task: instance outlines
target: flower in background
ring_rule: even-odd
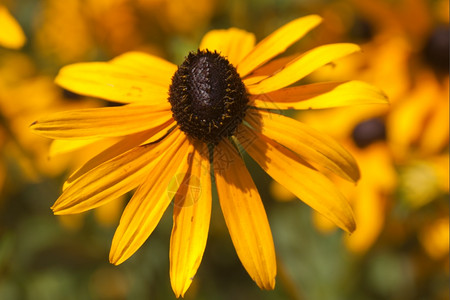
[[[386,142],[386,128],[378,107],[372,107],[356,106],[334,110],[322,111],[315,114],[311,112],[300,112],[297,117],[301,121],[318,130],[329,134],[341,142],[357,160],[361,170],[361,177],[357,186],[334,177],[333,179],[349,200],[355,213],[355,219],[359,228],[351,235],[344,237],[348,249],[356,253],[365,253],[376,241],[383,229],[389,208],[392,204],[392,197],[398,182],[396,171],[393,165],[393,160]],[[336,226],[315,212],[313,219],[317,228],[323,232],[331,232]]]
[[[13,49],[18,49],[22,47],[26,42],[26,38],[24,33],[21,27],[14,17],[10,13],[6,7],[0,4],[0,29],[1,27],[0,36],[0,46]]]
[[[353,157],[334,140],[293,119],[271,111],[289,109],[318,109],[365,103],[386,103],[386,97],[379,89],[360,81],[326,82],[288,87],[322,66],[359,50],[359,46],[344,43],[320,46],[305,53],[274,59],[321,22],[320,16],[312,15],[288,23],[257,44],[253,34],[235,28],[211,31],[204,36],[198,51],[191,52],[179,67],[158,57],[138,52],[126,53],[106,63],[99,62],[74,64],[62,69],[56,79],[58,84],[71,91],[124,104],[120,106],[61,112],[34,122],[30,127],[35,133],[54,139],[80,140],[118,138],[117,142],[91,159],[68,178],[62,194],[52,208],[56,215],[79,213],[106,204],[127,192],[137,188],[123,213],[112,243],[110,258],[111,263],[120,264],[136,252],[151,234],[174,197],[173,226],[170,247],[170,274],[172,287],[177,297],[184,294],[190,285],[200,263],[205,248],[211,213],[211,167],[222,211],[238,257],[249,274],[261,289],[274,289],[276,265],[272,235],[260,196],[239,152],[244,150],[275,180],[293,192],[296,196],[346,231],[353,232],[356,226],[351,208],[346,199],[322,172],[330,172],[351,182],[359,180],[359,170]]]
[[[218,2],[217,0],[174,0],[170,1],[166,0],[138,0],[137,5],[138,9],[143,11],[146,16],[153,16],[150,18],[147,17],[145,21],[149,20],[158,22],[158,24],[165,32],[186,33],[192,34],[195,31],[206,27],[212,17]]]
[[[389,97],[391,106],[376,108],[352,107],[333,112],[323,112],[316,114],[305,113],[298,115],[302,121],[329,134],[345,145],[359,162],[362,170],[362,178],[356,188],[348,186],[348,196],[352,201],[359,230],[346,239],[351,250],[368,250],[382,232],[386,215],[391,213],[389,208],[397,204],[390,195],[402,195],[411,208],[416,209],[448,192],[444,185],[440,184],[442,172],[435,168],[435,161],[448,158],[448,126],[442,126],[449,123],[448,102],[448,14],[437,17],[442,8],[448,12],[448,1],[437,1],[432,3],[424,1],[400,1],[396,9],[387,1],[353,1],[351,5],[337,1],[332,9],[327,6],[328,30],[340,30],[342,37],[362,37],[367,40],[362,46],[365,56],[350,56],[320,69],[311,76],[316,80],[330,80],[354,78],[372,83],[382,88]],[[370,141],[377,128],[383,128],[384,137],[364,147],[357,147],[363,140]],[[316,217],[316,223],[321,229],[330,228],[329,224]],[[448,174],[448,163],[441,166]],[[360,141],[354,140],[357,131],[364,134],[358,134]],[[369,186],[373,192],[368,193]]]

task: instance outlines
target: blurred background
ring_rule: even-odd
[[[59,69],[66,64],[83,61],[108,60],[129,50],[138,50],[154,54],[180,64],[189,51],[196,50],[202,36],[210,29],[237,27],[254,33],[259,41],[282,25],[298,17],[314,13],[325,18],[321,25],[287,52],[302,51],[321,44],[336,42],[352,42],[361,44],[363,51],[322,68],[307,78],[307,82],[354,79],[363,80],[382,88],[390,99],[390,105],[369,105],[335,109],[287,113],[334,137],[355,156],[360,166],[362,178],[356,186],[334,179],[353,205],[359,229],[350,236],[334,227],[270,178],[249,158],[247,164],[260,191],[272,228],[279,267],[275,291],[260,291],[241,266],[231,242],[217,200],[213,198],[213,212],[209,238],[202,264],[185,299],[449,299],[449,2],[438,0],[247,0],[0,0],[0,299],[173,299],[169,278],[168,252],[172,218],[170,208],[145,245],[129,260],[116,268],[108,263],[109,247],[127,196],[101,208],[79,215],[59,217],[53,215],[49,208],[57,198],[67,175],[91,155],[87,148],[62,154],[52,150],[50,141],[31,134],[28,127],[35,120],[56,111],[109,105],[104,101],[79,96],[58,87],[52,82]]]

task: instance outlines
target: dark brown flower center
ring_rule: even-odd
[[[384,121],[378,118],[374,118],[362,122],[357,125],[353,130],[352,135],[353,140],[359,148],[364,148],[374,143],[374,142],[386,140],[386,127]]]
[[[237,127],[241,123],[248,105],[248,98],[245,86],[235,68],[227,59],[215,52],[197,50],[197,52],[191,52],[175,73],[169,91],[169,101],[172,106],[173,117],[177,122],[181,130],[191,137],[207,143],[217,144],[221,139],[233,135]]]

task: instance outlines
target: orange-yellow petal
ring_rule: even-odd
[[[385,204],[386,202],[385,195],[375,187],[365,182],[363,184],[359,185],[355,199],[354,209],[358,226],[358,230],[351,235],[346,237],[345,240],[347,247],[352,251],[356,253],[364,253],[377,239],[383,227],[385,220]]]
[[[13,49],[17,49],[21,48],[24,44],[26,40],[26,38],[22,29],[18,23],[10,13],[7,8],[0,4],[0,46]]]
[[[275,253],[272,236],[266,214],[259,194],[250,175],[247,170],[245,165],[239,154],[227,140],[223,140],[215,147],[214,154],[214,171],[219,199],[223,214],[235,248],[239,258],[245,268],[251,277],[261,289],[273,289],[275,285],[276,267]]]
[[[156,165],[156,158],[164,154],[166,150],[177,140],[186,136],[178,130],[175,130],[159,143],[134,148],[101,164],[80,177],[64,190],[62,194],[55,203],[52,208],[55,214],[66,214],[79,213],[99,206],[105,203],[115,199],[138,186],[142,181],[144,176]]]
[[[243,30],[235,28],[231,28],[224,30],[213,30],[208,32],[203,38],[200,44],[199,50],[208,50],[212,51],[216,50],[220,55],[227,57],[229,61],[232,65],[237,66],[245,56],[253,49],[255,42],[255,37],[253,34]]]
[[[168,190],[169,184],[174,176],[186,173],[188,169],[188,157],[193,153],[193,146],[183,133],[170,146],[165,148],[161,156],[146,177],[144,177],[142,183],[136,191],[132,198],[127,205],[123,213],[113,239],[110,254],[110,262],[116,265],[120,264],[134,254],[147,239],[156,227],[172,199],[169,195]]]
[[[311,16],[302,17],[292,21],[278,29],[257,44],[249,54],[241,61],[237,67],[237,70],[241,77],[244,77],[263,64],[279,54],[283,53],[287,48],[300,39],[307,33],[321,22],[321,18],[316,15],[309,15]]]
[[[173,75],[177,69],[176,65],[163,59],[153,55],[141,52],[132,51],[123,54],[116,57],[110,61],[112,64],[120,66],[129,68],[135,72],[145,76],[150,82],[164,86],[168,88],[171,83],[171,79]]]
[[[173,218],[173,226],[170,243],[170,275],[172,288],[176,297],[183,296],[186,291],[190,286],[200,264],[205,249],[209,227],[211,212],[211,188],[210,167],[208,151],[206,144],[200,143],[196,143],[195,148],[197,149],[192,157],[191,168],[184,179],[175,195]]]
[[[80,177],[101,164],[115,157],[140,145],[145,142],[156,134],[161,131],[166,132],[172,127],[175,121],[172,120],[162,125],[146,131],[135,134],[130,135],[123,138],[95,156],[90,159],[74,172],[71,174],[64,184],[63,189],[64,190]]]
[[[306,125],[291,118],[265,111],[258,111],[250,110],[245,119],[256,131],[290,149],[295,152],[309,163],[311,163],[318,167],[326,168],[345,179],[355,182],[360,178],[360,174],[358,166],[353,156],[332,138],[322,133],[318,132]]]
[[[171,120],[170,103],[152,106],[136,105],[128,105],[116,107],[111,107],[87,109],[59,112],[37,121],[31,125],[31,130],[42,136],[54,139],[85,139],[105,137],[123,136],[157,127]]]
[[[77,140],[53,140],[50,145],[49,152],[49,156],[50,158],[58,155],[74,151],[82,148],[88,145],[90,145],[102,140],[104,139],[100,138],[97,138],[99,139]]]
[[[260,67],[253,72],[248,76],[243,79],[243,81],[246,86],[253,85],[269,77],[273,74],[280,70],[282,68],[288,63],[297,57],[298,57],[298,53],[294,55],[288,56],[273,60],[261,67]]]
[[[364,82],[358,81],[348,81],[346,82],[335,82],[317,83],[299,86],[285,88],[265,94],[251,96],[252,100],[251,105],[259,108],[272,109],[295,109],[299,110],[306,109],[318,109],[347,106],[363,104],[383,104],[387,103],[387,96],[378,88]]]
[[[300,199],[336,224],[336,225],[350,233],[356,229],[353,212],[346,198],[341,194],[330,180],[318,171],[310,167],[299,157],[294,153],[282,146],[250,129],[245,126],[241,126],[237,135],[238,141],[251,141],[246,143],[245,149],[252,158],[275,180],[284,186],[293,193]]]
[[[248,86],[249,94],[262,94],[274,91],[295,83],[319,68],[333,61],[360,50],[358,45],[347,43],[342,43],[340,44],[331,44],[317,47],[301,55],[287,64],[287,65],[278,72],[254,85]]]
[[[151,68],[147,74],[143,74],[119,63],[93,62],[89,63],[79,63],[66,66],[61,69],[55,80],[57,84],[68,90],[78,94],[95,97],[122,103],[127,103],[142,102],[149,105],[161,104],[167,102],[168,94],[168,86],[159,80],[152,81],[156,74]],[[163,81],[168,81],[166,77]]]

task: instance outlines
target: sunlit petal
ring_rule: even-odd
[[[255,42],[255,37],[253,34],[246,31],[235,28],[231,28],[226,30],[213,30],[208,32],[203,38],[200,45],[199,50],[205,50],[207,49],[211,51],[216,50],[220,54],[228,59],[231,64],[235,66],[241,61],[243,57],[253,49]]]
[[[281,184],[293,193],[300,199],[336,224],[336,225],[349,232],[353,232],[356,228],[353,212],[348,202],[331,181],[319,172],[303,163],[301,159],[293,152],[250,129],[243,125],[237,135],[238,141],[252,141],[245,143],[246,152],[275,180]]]
[[[167,123],[149,130],[135,134],[129,135],[123,138],[95,156],[90,159],[81,167],[71,174],[64,184],[63,189],[64,190],[80,177],[94,168],[107,161],[133,148],[138,146],[146,141],[161,131],[166,132],[174,125],[174,121],[170,121]]]
[[[194,146],[197,149],[192,157],[191,168],[184,179],[175,195],[173,218],[173,226],[170,244],[170,276],[173,291],[177,297],[182,296],[190,286],[202,259],[206,244],[211,214],[211,186],[210,167],[208,151],[206,144],[198,143]]]
[[[167,102],[168,94],[168,87],[166,83],[162,84],[160,80],[155,82],[151,80],[156,74],[151,70],[145,75],[138,73],[127,67],[122,65],[103,62],[94,62],[90,63],[79,63],[66,66],[61,69],[55,81],[59,85],[68,90],[81,95],[96,97],[112,101],[123,103],[127,103],[142,102],[149,105],[161,104]],[[168,79],[164,78],[164,83]]]
[[[340,44],[331,44],[317,47],[301,55],[287,64],[282,70],[254,85],[248,87],[250,94],[259,94],[268,93],[283,88],[300,80],[319,68],[333,61],[360,50],[358,45],[346,43]]]
[[[167,111],[171,108],[169,104],[163,104],[152,106],[128,105],[117,107],[111,107],[66,111],[56,113],[33,123],[30,128],[37,134],[50,138],[57,139],[83,139],[120,136],[135,133],[157,127],[167,122],[171,119],[171,114]]]
[[[256,107],[268,109],[319,109],[354,105],[365,104],[383,104],[387,103],[387,96],[378,88],[364,82],[358,81],[349,81],[345,82],[334,82],[318,83],[292,87],[285,88],[265,94],[251,96],[252,101],[251,105]]]
[[[175,175],[186,173],[189,167],[188,158],[193,153],[193,146],[182,133],[169,147],[166,147],[164,155],[161,156],[154,167],[137,190],[127,205],[122,215],[120,222],[113,239],[110,254],[110,262],[116,265],[120,264],[136,252],[152,233],[173,198],[168,195],[168,187],[170,182]]]
[[[133,51],[125,53],[117,57],[110,61],[112,64],[129,68],[138,73],[142,75],[147,76],[145,78],[153,83],[168,87],[171,83],[171,79],[173,75],[177,69],[176,65],[161,58],[146,53]]]
[[[239,74],[244,77],[263,64],[279,54],[284,52],[288,47],[303,37],[307,33],[321,22],[321,18],[316,15],[311,15],[309,16],[303,17],[292,21],[278,29],[257,44],[254,48],[239,64],[237,68]]]
[[[173,130],[175,131],[159,143],[145,146],[136,147],[99,165],[76,180],[69,186],[64,191],[55,203],[52,208],[55,214],[69,214],[82,212],[99,206],[105,203],[115,199],[138,186],[142,181],[142,177],[146,175],[156,163],[156,158],[164,154],[167,148],[177,140],[186,136],[178,130]]]
[[[271,232],[265,211],[260,196],[246,167],[239,154],[228,141],[224,140],[214,149],[214,171],[219,199],[223,214],[235,248],[239,258],[245,268],[251,277],[261,289],[273,289],[275,285],[276,266],[274,246]]]
[[[245,119],[256,131],[260,132],[265,136],[275,141],[292,150],[308,162],[318,166],[324,167],[347,180],[356,182],[360,176],[359,169],[353,156],[338,143],[330,137],[322,133],[318,132],[306,125],[291,118],[276,114],[264,111],[255,111],[251,110],[247,115]]]

